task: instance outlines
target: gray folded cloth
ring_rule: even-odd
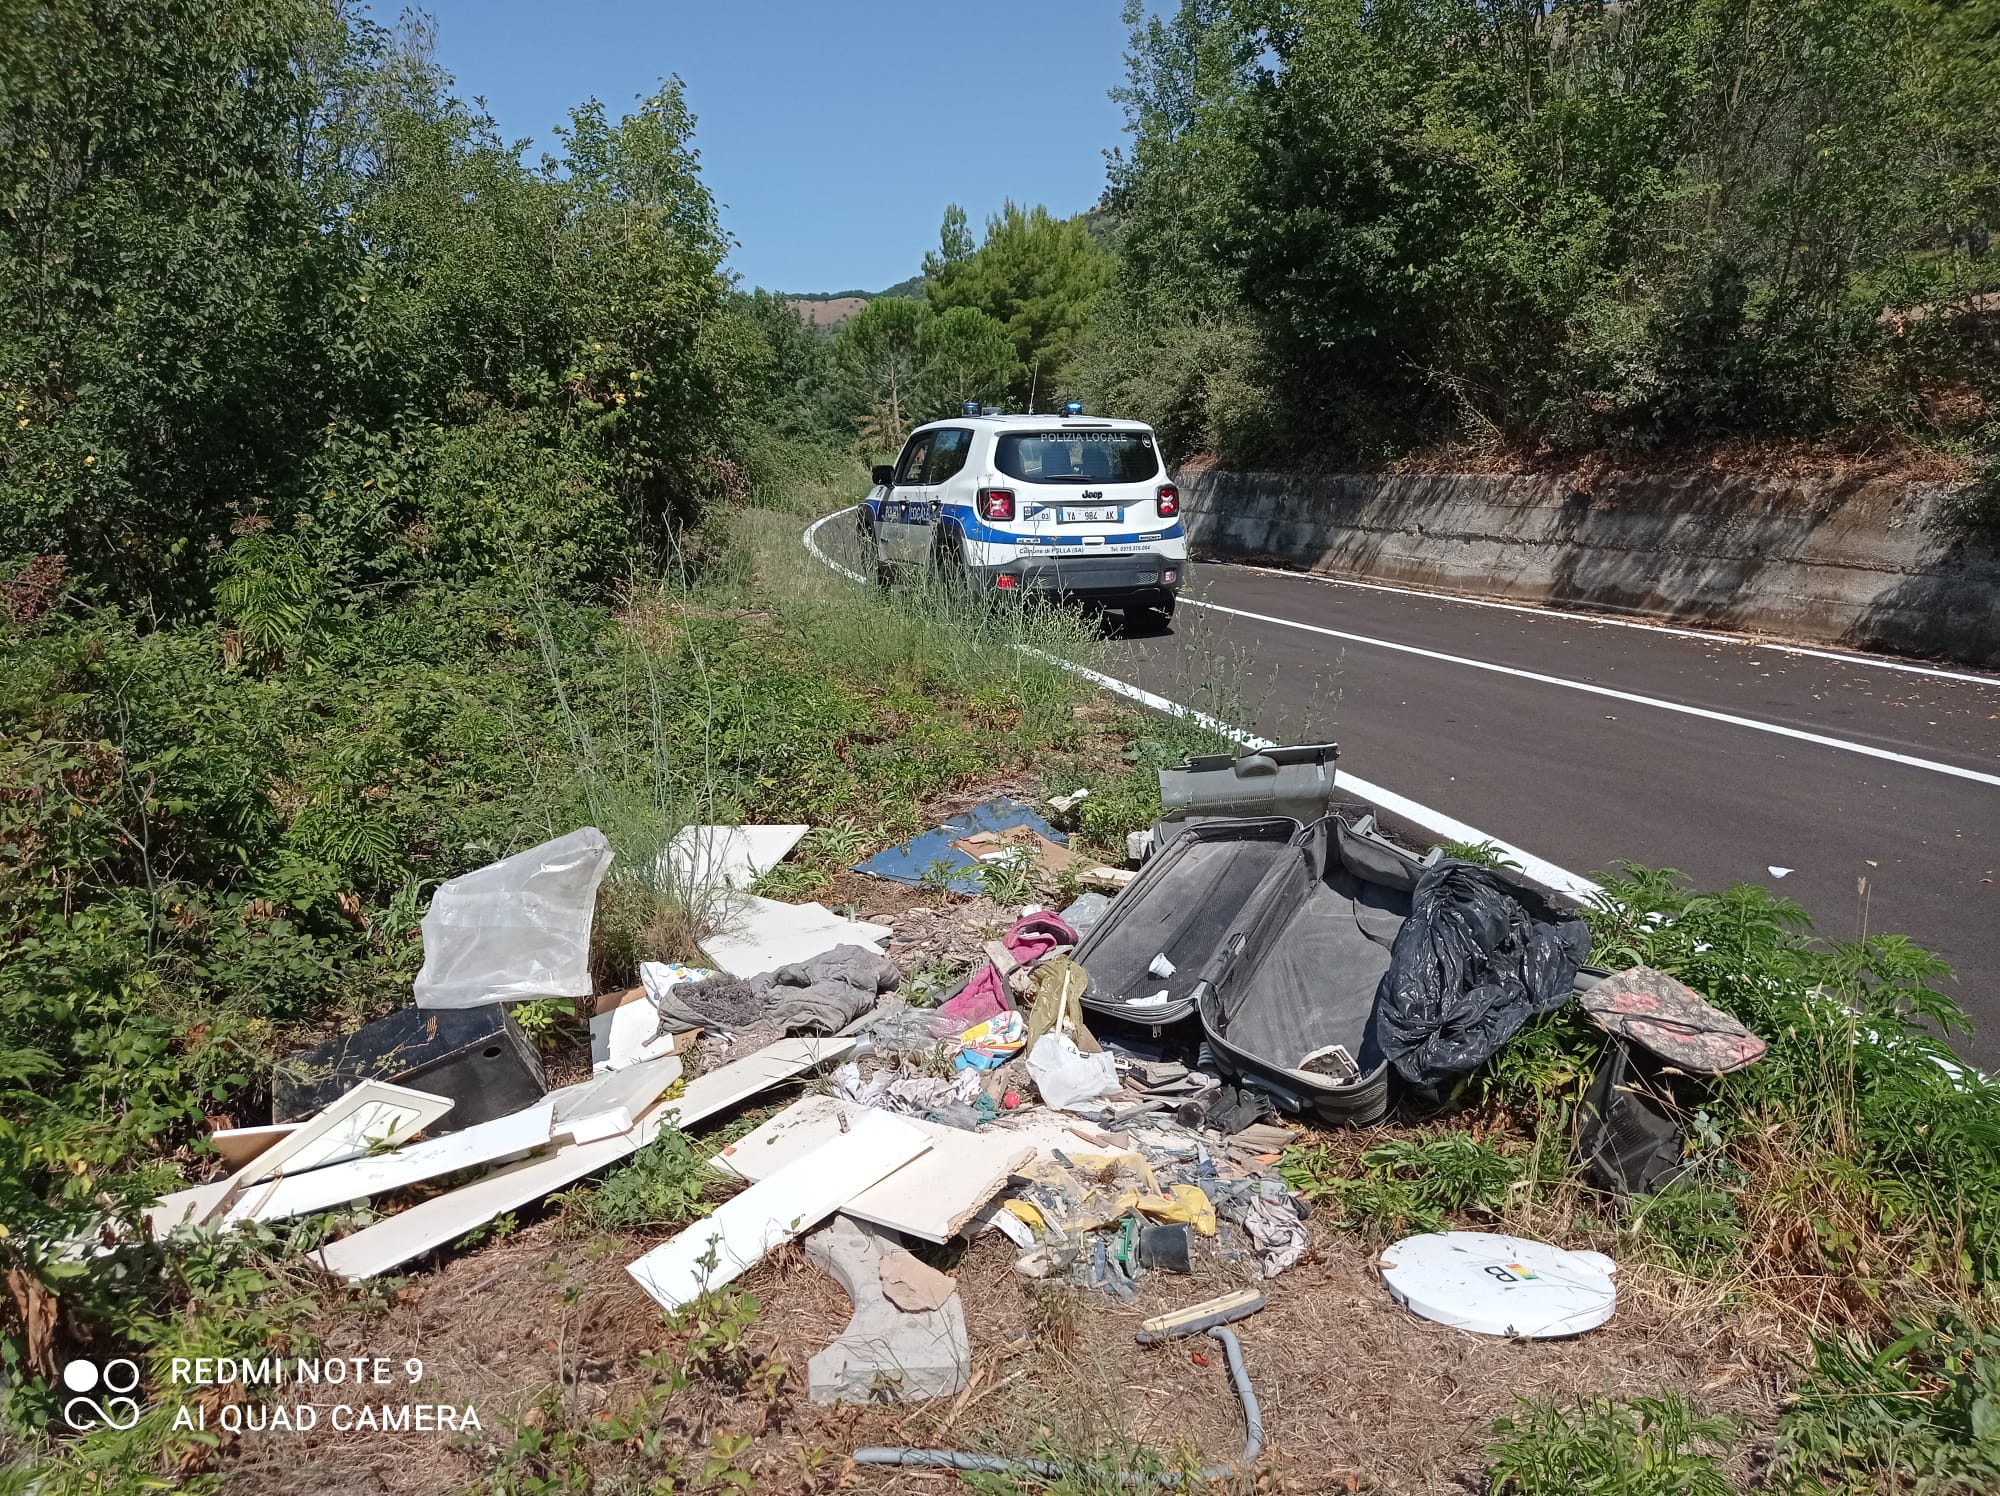
[[[773,1029],[783,1032],[812,1030],[833,1034],[871,1009],[880,993],[897,988],[901,976],[895,963],[875,952],[850,943],[804,961],[745,979],[723,976],[675,985],[659,997],[660,1035],[696,1026],[734,1032]]]

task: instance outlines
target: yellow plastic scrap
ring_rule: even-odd
[[[1136,1199],[1136,1209],[1152,1220],[1190,1225],[1200,1235],[1213,1238],[1217,1233],[1217,1215],[1212,1203],[1199,1187],[1188,1184],[1175,1184],[1167,1194],[1152,1193]]]
[[[1047,1224],[1042,1214],[1032,1203],[1017,1199],[1008,1199],[1002,1202],[1004,1208],[1032,1229],[1038,1232],[1047,1230]]]

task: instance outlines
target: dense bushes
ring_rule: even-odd
[[[1088,373],[1113,401],[1159,416],[1189,443],[1337,457],[1391,454],[1443,436],[1556,447],[1684,442],[1743,434],[1900,433],[1935,442],[1975,436],[1990,418],[1997,344],[1987,293],[2000,279],[1992,243],[2000,115],[1994,7],[1891,0],[1654,0],[1615,6],[1597,0],[1187,0],[1168,18],[1133,17],[1130,155],[1115,163],[1111,197],[1122,261]],[[1221,386],[1165,388],[1130,348],[1203,348]],[[1243,325],[1255,334],[1247,350],[1205,331]]]

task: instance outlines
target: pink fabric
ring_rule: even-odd
[[[1015,1007],[1012,996],[997,969],[990,961],[978,970],[957,994],[939,1008],[940,1028],[949,1019],[952,1034]],[[1023,917],[1010,928],[1002,941],[1010,953],[1024,966],[1062,945],[1074,946],[1079,938],[1074,930],[1056,914],[1046,912]]]

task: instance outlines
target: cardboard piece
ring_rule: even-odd
[[[855,1218],[937,1243],[948,1241],[964,1229],[1013,1174],[1034,1163],[1042,1138],[987,1129],[976,1133],[906,1117],[928,1140],[930,1148],[911,1163],[847,1200],[840,1208]],[[880,1112],[834,1095],[804,1097],[716,1155],[715,1166],[752,1182],[766,1179]],[[1060,1133],[1069,1148],[1077,1146],[1074,1138]]]
[[[907,1120],[881,1111],[866,1111],[851,1127],[782,1168],[627,1266],[634,1279],[665,1308],[674,1309],[731,1280],[775,1248],[790,1241],[931,1147],[927,1135]]]
[[[574,1143],[499,1169],[447,1195],[438,1196],[323,1248],[315,1255],[327,1271],[353,1282],[371,1278],[455,1240],[502,1213],[526,1206],[628,1156],[670,1126],[689,1126],[818,1065],[844,1058],[857,1044],[854,1038],[799,1037],[782,1040],[692,1080],[677,1100],[656,1103],[626,1132],[588,1143]]]
[[[659,1012],[643,991],[639,1000],[621,1004],[590,1019],[591,1051],[594,1071],[602,1073],[619,1071],[629,1066],[659,1059],[677,1052],[677,1033],[658,1034]]]
[[[297,1130],[301,1123],[279,1124],[214,1130],[210,1136],[218,1154],[232,1170],[241,1169],[280,1140]]]
[[[317,1213],[462,1170],[498,1162],[541,1148],[550,1141],[554,1101],[547,1099],[521,1112],[416,1143],[390,1153],[377,1154],[302,1173],[287,1175],[245,1188],[224,1216],[225,1225],[250,1220],[278,1220]]]
[[[744,978],[802,962],[845,943],[875,949],[893,933],[888,927],[846,918],[816,903],[790,904],[746,894],[730,894],[718,916],[717,931],[700,942],[702,950],[717,967],[731,975]]]
[[[981,831],[953,842],[952,847],[983,864],[995,863],[1024,852],[1032,857],[1042,872],[1052,878],[1057,878],[1080,859],[1070,849],[1039,834],[1032,827],[1021,825],[998,831]]]

